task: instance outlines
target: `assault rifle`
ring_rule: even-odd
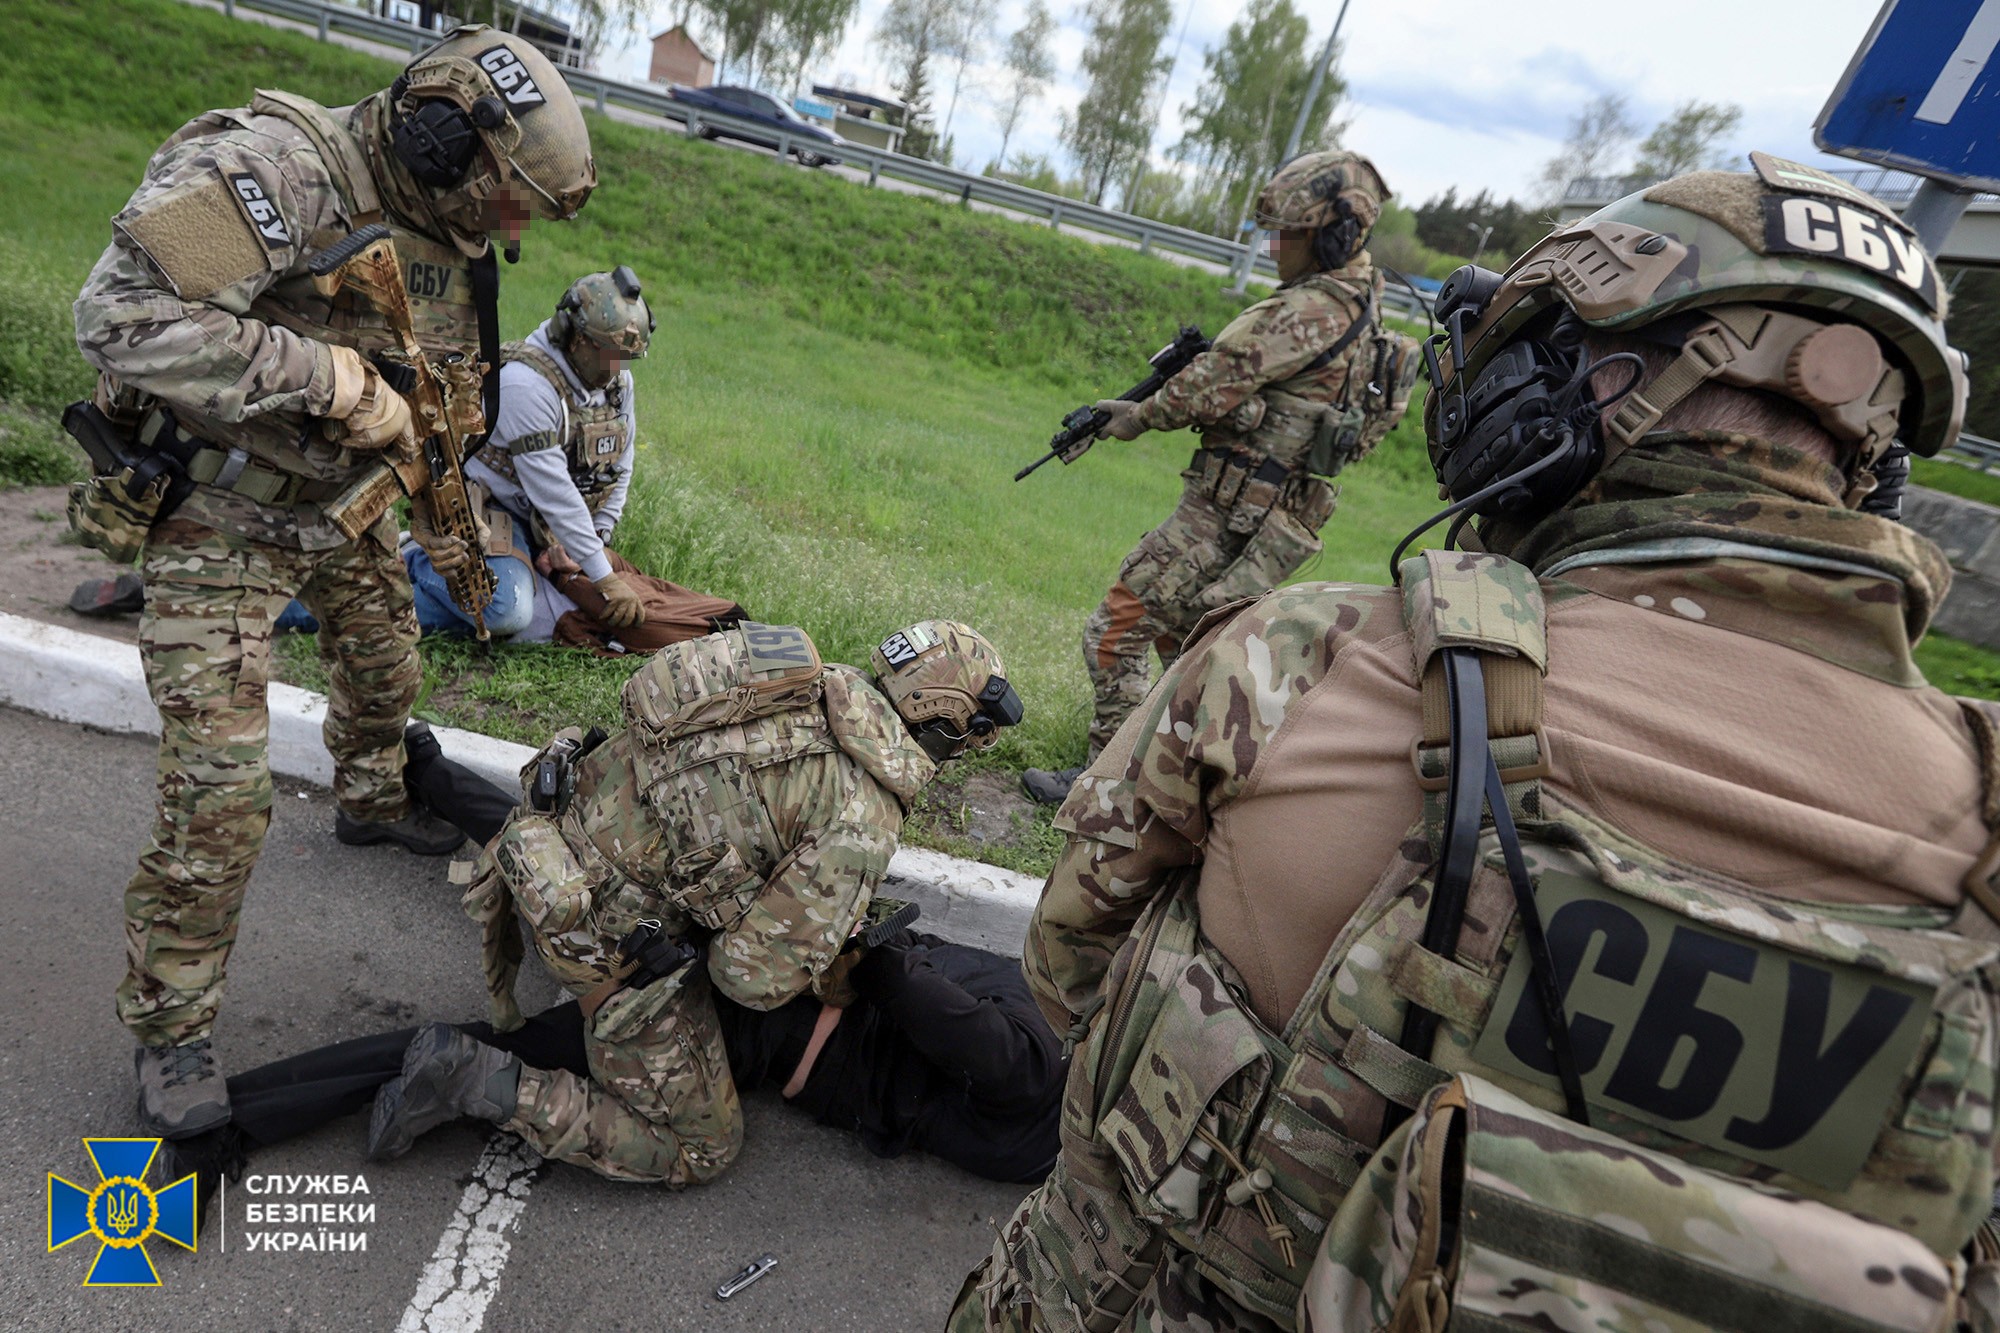
[[[1019,481],[1052,459],[1059,459],[1066,465],[1083,456],[1110,420],[1110,415],[1086,404],[1062,418],[1062,427],[1051,440],[1049,452],[1016,473],[1013,480]],[[1173,341],[1150,358],[1153,373],[1119,397],[1125,401],[1139,402],[1149,398],[1196,357],[1209,350],[1211,343],[1195,326],[1182,327]]]
[[[308,266],[316,290],[329,297],[346,288],[355,291],[385,318],[398,346],[371,358],[387,384],[409,401],[421,445],[415,458],[387,456],[323,509],[327,517],[352,539],[368,528],[402,492],[427,509],[436,532],[462,538],[470,558],[445,579],[454,603],[472,620],[478,641],[490,639],[482,614],[495,592],[495,578],[487,565],[463,469],[468,441],[484,431],[480,366],[457,352],[433,361],[417,341],[407,292],[390,229],[371,223],[313,257]]]

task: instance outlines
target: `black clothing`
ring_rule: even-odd
[[[1036,1183],[1052,1168],[1058,1146],[1058,1117],[1067,1068],[1058,1039],[1035,1005],[1016,961],[929,935],[903,932],[861,961],[852,978],[862,1000],[845,1012],[820,1052],[805,1086],[791,1102],[827,1125],[857,1133],[872,1151],[891,1158],[914,1146],[991,1180]],[[739,1088],[784,1087],[798,1064],[819,1014],[819,1004],[807,997],[765,1014],[717,1000],[725,1042]]]
[[[1058,1148],[1058,1117],[1066,1070],[1060,1043],[1033,1002],[1017,961],[906,930],[870,952],[853,973],[859,1001],[843,1013],[794,1103],[825,1124],[858,1134],[879,1155],[895,1157],[913,1145],[987,1179],[1035,1183],[1051,1170]],[[403,1056],[415,1027],[330,1045],[228,1078],[233,1117],[228,1135],[258,1147],[276,1143],[367,1106],[380,1085],[399,1075]],[[739,1089],[782,1088],[789,1082],[810,1040],[822,1006],[808,995],[766,1013],[714,996],[730,1065]],[[519,798],[429,748],[418,750],[406,769],[406,784],[422,803],[482,844],[498,834]],[[574,1000],[534,1016],[515,1032],[497,1036],[485,1022],[460,1024],[460,1029],[541,1069],[563,1069],[588,1078],[580,1009]]]

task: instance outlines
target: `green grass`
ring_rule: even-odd
[[[1912,458],[1912,484],[2000,507],[2000,475],[1949,461]]]
[[[1918,644],[1915,654],[1916,661],[1931,684],[1949,694],[1985,699],[2000,700],[2000,653],[1933,632]]]
[[[1039,454],[1064,411],[1136,380],[1144,358],[1183,322],[1215,331],[1236,312],[1214,276],[926,199],[873,190],[769,159],[591,117],[602,186],[577,224],[534,229],[503,283],[503,329],[525,332],[577,273],[629,262],[643,276],[660,322],[652,356],[638,367],[642,464],[617,545],[646,569],[739,600],[761,619],[806,625],[830,660],[861,661],[883,633],[919,616],[969,620],[996,641],[1028,706],[1028,719],[977,767],[1059,766],[1081,759],[1089,694],[1077,647],[1082,625],[1132,543],[1171,509],[1192,436],[1103,444],[1068,469],[1053,464],[1017,486],[1012,471]],[[286,87],[337,105],[383,86],[393,67],[369,57],[166,0],[16,0],[0,16],[0,320],[0,480],[47,482],[75,475],[75,456],[53,427],[53,412],[88,390],[92,377],[73,347],[69,307],[153,149],[200,110],[242,104],[253,87]],[[536,742],[557,724],[615,723],[617,690],[636,665],[542,646],[478,652],[464,642],[427,641],[421,716]],[[1302,577],[1380,581],[1391,544],[1437,506],[1415,411],[1375,456],[1347,475],[1324,555]],[[911,839],[1037,873],[1059,842],[1043,813],[1024,817],[1008,847],[972,843],[950,785],[912,816]],[[1932,636],[1919,655],[1934,681],[1961,693],[2000,694],[2000,657]],[[309,688],[325,684],[310,638],[294,637],[280,649],[281,674]],[[1921,484],[1940,469],[1957,482],[1978,473],[1919,463]]]
[[[577,224],[535,228],[503,282],[503,329],[531,328],[575,274],[625,261],[643,275],[660,322],[652,356],[637,368],[642,449],[638,484],[616,543],[638,563],[688,585],[732,596],[762,619],[806,625],[830,660],[860,661],[886,631],[925,615],[973,622],[999,645],[1030,712],[991,762],[1058,766],[1081,758],[1089,694],[1077,647],[1082,623],[1133,542],[1171,509],[1192,436],[1103,445],[1068,469],[1053,464],[1017,486],[1012,471],[1040,453],[1063,412],[1137,380],[1145,357],[1184,321],[1217,331],[1238,309],[1215,276],[927,199],[868,189],[761,157],[591,117],[602,186]],[[154,147],[190,115],[243,102],[253,87],[285,87],[338,104],[382,86],[394,71],[386,62],[164,0],[32,0],[0,9],[0,270],[0,397],[43,413],[88,389],[90,375],[70,344],[69,306]],[[550,650],[508,649],[480,659],[455,645],[427,646],[430,712],[526,740],[561,722],[608,721],[628,666]],[[1350,476],[1314,577],[1379,579],[1388,546],[1435,505],[1414,419]],[[281,659],[288,678],[316,684],[309,645],[293,644]],[[40,436],[19,471],[40,480],[50,475]]]

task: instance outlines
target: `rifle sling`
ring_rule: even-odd
[[[466,442],[466,455],[469,459],[485,442],[496,424],[499,407],[499,386],[501,359],[498,308],[498,258],[490,244],[486,253],[471,262],[471,291],[477,321],[481,359],[485,368],[482,386],[482,404],[485,428],[478,437]]]
[[[1365,331],[1377,323],[1375,300],[1372,292],[1357,317],[1337,341],[1304,367],[1303,373],[1320,370],[1328,366]]]

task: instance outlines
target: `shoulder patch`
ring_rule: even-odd
[[[275,250],[291,246],[293,242],[282,215],[254,176],[247,172],[232,172],[225,177],[237,202],[253,229],[269,250]]]
[[[115,218],[113,226],[155,266],[179,298],[198,301],[273,267],[271,239],[258,229],[230,181],[219,175],[203,174],[144,200]]]

